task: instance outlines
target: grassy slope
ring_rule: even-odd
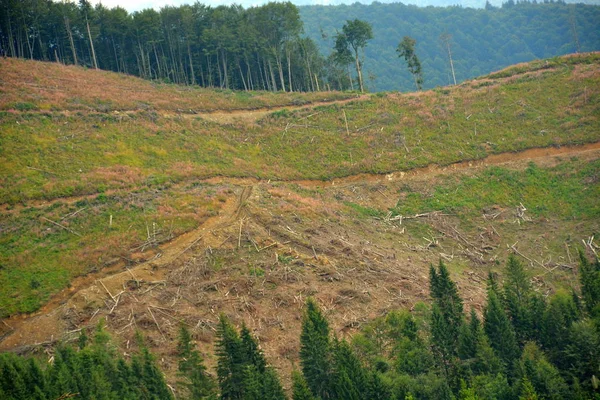
[[[367,101],[292,111],[280,110],[255,124],[214,124],[192,114],[173,114],[179,110],[235,109],[298,104],[341,95],[327,93],[311,95],[213,92],[152,83],[115,74],[10,59],[0,65],[2,97],[0,127],[0,201],[3,210],[0,222],[0,287],[7,288],[0,293],[0,314],[33,311],[75,276],[113,264],[117,258],[134,259],[148,237],[160,241],[194,228],[207,216],[218,211],[228,188],[222,185],[196,184],[198,178],[220,175],[272,179],[327,179],[359,173],[405,170],[433,163],[447,164],[466,159],[479,159],[489,154],[538,147],[599,141],[600,131],[597,116],[600,108],[599,55],[586,55],[517,66],[456,87],[402,96],[392,94],[372,97]],[[411,210],[423,207],[425,200],[415,197],[420,203]],[[70,231],[48,221],[58,222]],[[440,187],[453,188],[450,182]]]

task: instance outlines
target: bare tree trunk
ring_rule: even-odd
[[[242,80],[245,92],[246,91],[248,91],[248,86],[246,84],[245,77],[244,79],[244,74],[242,70],[240,61],[238,59],[238,62],[237,62],[240,74],[240,76]]]
[[[359,59],[358,50],[357,48],[355,51],[355,61],[358,78],[359,84],[360,89],[361,93],[364,93],[364,87],[363,83],[361,67]]]
[[[451,36],[450,34],[443,34],[439,37],[443,42],[445,45],[449,59],[450,66],[454,84],[455,85],[457,84],[456,80],[454,67],[453,65],[453,61],[451,53],[451,48],[450,44]]]
[[[76,51],[73,38],[72,31],[71,31],[68,17],[65,16],[64,19],[65,24],[69,39],[72,51],[74,63],[76,65],[78,65],[78,63]]]
[[[162,68],[156,47],[156,45],[157,44],[153,43],[153,51],[155,58],[156,64],[157,62],[158,74],[159,78],[163,78],[164,77],[163,72],[163,68]]]
[[[268,62],[268,65],[272,81],[272,90],[276,92],[278,90],[276,82],[275,77],[272,66],[270,59]]]
[[[86,14],[86,21],[88,36],[90,44],[92,59],[94,68],[97,69],[98,69],[97,61],[96,57],[95,50],[92,38],[88,19]]]
[[[195,75],[193,66],[193,62],[190,45],[188,40],[187,44],[188,56],[190,65],[189,70],[190,68],[190,75],[191,79],[190,80],[192,85],[195,85],[196,81],[195,79]]]
[[[12,29],[11,19],[9,6],[7,1],[6,5],[7,11],[8,31],[8,35],[10,54],[11,57],[16,57],[16,52],[13,34]]]
[[[282,62],[279,52],[275,52],[276,56],[276,61],[279,74],[280,81],[282,89],[285,93],[286,89],[283,73]]]
[[[288,75],[288,79],[289,91],[292,92],[293,92],[292,76],[291,69],[291,56],[289,47],[288,45],[287,52],[287,59]]]

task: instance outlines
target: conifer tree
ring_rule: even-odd
[[[241,340],[235,328],[229,323],[224,315],[221,315],[217,332],[216,355],[218,359],[217,364],[217,373],[221,396],[221,399],[243,399],[244,380],[246,379],[246,373],[245,369],[246,363]]]
[[[362,399],[366,397],[367,380],[365,371],[360,361],[356,356],[347,342],[344,340],[338,341],[336,338],[333,348],[333,366],[336,390],[337,397],[350,399],[353,398]]]
[[[538,400],[538,396],[532,384],[528,379],[524,379],[521,384],[521,388],[520,393],[519,400]]]
[[[542,316],[541,339],[541,343],[549,357],[555,365],[564,370],[569,367],[565,364],[566,360],[563,356],[563,352],[565,348],[569,343],[569,333],[571,326],[578,318],[578,312],[572,298],[569,294],[562,292],[557,292],[550,300],[546,310]]]
[[[331,399],[333,395],[331,381],[331,369],[330,350],[329,327],[327,320],[323,316],[316,303],[313,299],[308,299],[303,319],[302,328],[300,339],[300,359],[303,374],[313,394],[319,397],[323,400]]]
[[[472,359],[476,356],[478,339],[479,338],[481,329],[480,322],[473,308],[471,308],[469,325],[465,324],[462,325],[459,333],[458,354],[462,360],[467,360]]]
[[[431,317],[431,328],[432,346],[434,353],[437,357],[445,377],[449,385],[457,392],[459,388],[458,351],[459,339],[461,327],[464,323],[463,304],[458,292],[456,285],[450,278],[449,273],[441,259],[437,272],[432,265],[430,269],[430,290],[433,301]]]
[[[243,324],[241,330],[240,334],[242,353],[243,351],[243,356],[246,362],[256,367],[257,371],[261,374],[265,372],[266,365],[266,361],[264,356],[262,352],[259,348],[258,344],[245,324]]]
[[[580,259],[579,268],[579,272],[582,296],[584,301],[587,312],[595,318],[600,318],[600,259],[596,258],[591,264],[584,253],[580,251],[579,254]]]
[[[214,391],[214,384],[206,371],[206,367],[204,366],[203,359],[192,340],[191,334],[185,325],[182,324],[179,333],[179,338],[177,346],[178,364],[178,371],[180,375],[184,380],[180,383],[185,388],[192,399],[201,399],[210,396]]]
[[[527,340],[531,340],[534,336],[532,329],[532,321],[534,317],[531,313],[532,309],[531,304],[531,299],[533,295],[529,279],[521,263],[511,254],[508,260],[505,271],[504,292],[504,297],[509,317],[512,323],[516,336],[518,342],[522,344]]]
[[[536,394],[545,399],[552,399],[561,400],[568,397],[568,391],[567,386],[556,367],[551,364],[546,358],[544,354],[534,342],[528,342],[523,349],[523,353],[519,361],[517,371],[518,376],[523,380],[529,381],[535,390]]]
[[[392,391],[388,384],[383,381],[379,373],[373,370],[367,377],[366,400],[388,400],[392,398]]]
[[[598,378],[600,369],[600,333],[592,321],[586,319],[573,323],[569,331],[569,342],[566,346],[562,356],[565,360],[564,364],[568,366],[568,371],[573,380],[577,380],[578,385],[591,393],[594,388],[594,377]]]
[[[498,297],[494,290],[488,291],[488,301],[484,313],[484,329],[492,347],[496,352],[504,364],[506,368],[511,368],[514,361],[519,356],[519,351],[514,332],[506,314]]]
[[[292,400],[315,400],[315,398],[312,394],[304,377],[299,371],[292,371]]]
[[[262,396],[260,400],[285,400],[286,398],[283,388],[280,383],[278,375],[273,367],[268,366],[262,374],[261,374],[263,382],[263,389]]]

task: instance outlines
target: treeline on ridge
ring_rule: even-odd
[[[306,91],[319,90],[319,82],[323,82],[323,61],[314,42],[302,35],[303,27],[297,7],[290,2],[276,3],[245,9],[238,5],[210,7],[197,2],[191,5],[166,6],[157,11],[151,8],[130,14],[122,7],[107,8],[100,3],[94,7],[86,0],[77,3],[46,0],[7,0],[0,9],[0,50],[9,56],[79,65],[135,75],[145,78],[177,83],[239,90]]]
[[[416,41],[415,54],[422,63],[424,88],[454,84],[453,72],[458,82],[494,71],[516,63],[571,53],[600,50],[600,33],[597,22],[600,17],[600,7],[559,2],[508,1],[498,8],[488,4],[485,9],[454,7],[419,7],[400,3],[384,4],[376,2],[370,5],[310,6],[297,7],[291,3],[273,3],[245,9],[237,5],[212,7],[196,2],[190,5],[166,6],[159,10],[149,9],[131,13],[120,7],[108,8],[100,4],[93,7],[88,0],[81,0],[77,3],[46,0],[6,0],[0,8],[0,52],[9,56],[79,65],[135,75],[149,79],[207,87],[240,90],[300,91],[347,90],[360,86],[360,81],[348,61],[336,54],[335,43],[343,25],[358,18],[373,26],[373,38],[361,52],[360,67],[364,64],[365,86],[371,90],[415,90],[414,80],[395,50],[403,37],[408,36]],[[450,55],[453,60],[452,69],[449,62]]]
[[[501,284],[496,274],[490,274],[487,283],[487,300],[481,320],[472,308],[468,317],[463,308],[463,301],[444,264],[430,268],[430,287],[431,305],[417,303],[412,310],[393,311],[367,324],[349,341],[332,335],[328,322],[314,299],[309,299],[306,304],[300,336],[300,368],[292,372],[291,398],[295,400],[455,399],[464,400],[491,399],[507,400],[562,399],[588,400],[600,398],[600,262],[596,257],[592,263],[580,253],[580,291],[560,292],[547,297],[534,288],[529,275],[514,256],[509,256]],[[217,329],[216,354],[216,379],[209,375],[188,327],[181,325],[177,347],[178,379],[175,387],[169,386],[139,334],[138,349],[127,361],[118,357],[100,323],[91,341],[83,330],[76,348],[61,344],[44,370],[35,358],[26,358],[7,353],[0,355],[0,398],[11,400],[68,398],[97,399],[166,399],[179,398],[202,399],[286,399],[286,394],[275,369],[269,365],[255,338],[244,324],[239,331],[222,315]]]

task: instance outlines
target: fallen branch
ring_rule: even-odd
[[[73,230],[63,225],[49,219],[45,217],[40,217],[44,220],[62,228],[79,237],[82,235]]]
[[[148,310],[158,329],[163,338],[166,339],[166,337],[162,331],[159,324],[158,323],[151,310],[150,307],[147,307]]]

